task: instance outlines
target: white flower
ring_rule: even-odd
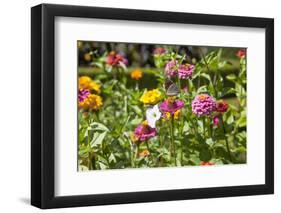
[[[158,107],[158,105],[155,105],[151,108],[147,109],[146,114],[146,119],[148,123],[148,124],[151,128],[155,128],[156,124],[156,123],[161,117],[161,113]]]

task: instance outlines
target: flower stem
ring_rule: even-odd
[[[89,129],[88,132],[88,169],[91,170],[92,169],[92,165],[90,164],[92,163],[91,160],[91,149],[89,137]]]
[[[206,141],[206,130],[205,125],[206,127],[205,121],[205,117],[202,118],[203,124],[203,136]]]
[[[226,136],[226,132],[224,124],[223,118],[224,117],[220,116],[221,117],[221,121],[224,134],[226,145],[227,150],[229,155],[229,158],[232,163],[234,162],[232,158],[232,157],[229,144],[228,140]]]
[[[148,151],[150,152],[150,148],[148,144],[148,141],[146,139],[145,143]]]
[[[138,168],[138,164],[137,160],[139,149],[139,145],[137,142],[136,147],[135,154],[134,158],[135,157],[134,161],[135,159],[135,168]]]
[[[176,160],[176,153],[174,139],[174,118],[173,116],[175,115],[171,115],[171,126],[170,124],[171,128],[170,126],[171,141],[171,145],[172,151],[174,158],[174,162],[175,166],[177,165]]]
[[[178,82],[178,86],[180,93],[180,98],[182,98],[182,94],[181,85],[181,81],[179,77],[177,78]]]

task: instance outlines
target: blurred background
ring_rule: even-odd
[[[160,48],[171,49],[178,53],[182,55],[186,54],[187,62],[194,64],[202,58],[202,54],[206,55],[210,52],[215,50],[220,47],[211,47],[189,46],[184,46],[168,45],[146,44],[118,43],[106,42],[80,41],[78,41],[78,55],[79,67],[88,67],[93,65],[92,62],[94,59],[100,57],[106,53],[114,51],[122,55],[128,59],[128,67],[136,67],[151,68],[155,67],[153,58],[153,54],[156,48]],[[234,65],[234,69],[239,67],[239,58],[236,57],[236,53],[242,48],[232,48],[223,47],[222,57],[227,60]]]

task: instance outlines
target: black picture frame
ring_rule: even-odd
[[[210,198],[266,194],[270,194],[274,193],[274,20],[269,18],[262,18],[231,16],[155,11],[120,9],[79,6],[73,6],[46,4],[42,4],[31,8],[31,102],[31,194],[31,204],[42,209],[52,208],[98,205],[130,203],[162,201],[203,198]],[[55,184],[54,157],[55,142],[54,138],[55,132],[55,110],[54,59],[54,21],[57,16],[68,17],[93,18],[120,20],[190,24],[245,27],[252,28],[264,28],[266,35],[265,62],[266,107],[265,150],[265,184],[258,185],[232,186],[208,188],[168,190],[121,193],[65,196],[57,197],[54,194]]]

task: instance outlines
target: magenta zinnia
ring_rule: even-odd
[[[219,124],[219,120],[220,122],[219,117],[215,116],[213,119],[213,124],[214,126],[218,126]]]
[[[174,60],[172,60],[168,62],[165,67],[165,71],[166,75],[170,76],[168,77],[173,77],[177,75],[178,73],[178,61]]]
[[[83,102],[90,94],[89,90],[85,89],[79,89],[78,94],[78,98],[79,102]]]
[[[192,104],[192,109],[193,113],[194,113],[199,116],[209,115],[214,111],[216,110],[216,102],[214,98],[206,94],[203,94],[196,96],[194,100],[193,99],[191,106]]]
[[[148,122],[144,122],[140,124],[139,124],[134,131],[134,135],[137,140],[141,141],[145,141],[151,138],[156,136],[157,132],[155,128],[151,128],[147,123]]]
[[[163,112],[167,112],[172,114],[172,115],[178,110],[184,107],[184,102],[180,100],[173,100],[175,99],[171,97],[169,98],[160,104],[160,110]]]
[[[179,78],[184,79],[190,79],[192,76],[195,66],[190,64],[183,64],[185,65],[180,65],[180,66],[178,70],[178,74]]]

